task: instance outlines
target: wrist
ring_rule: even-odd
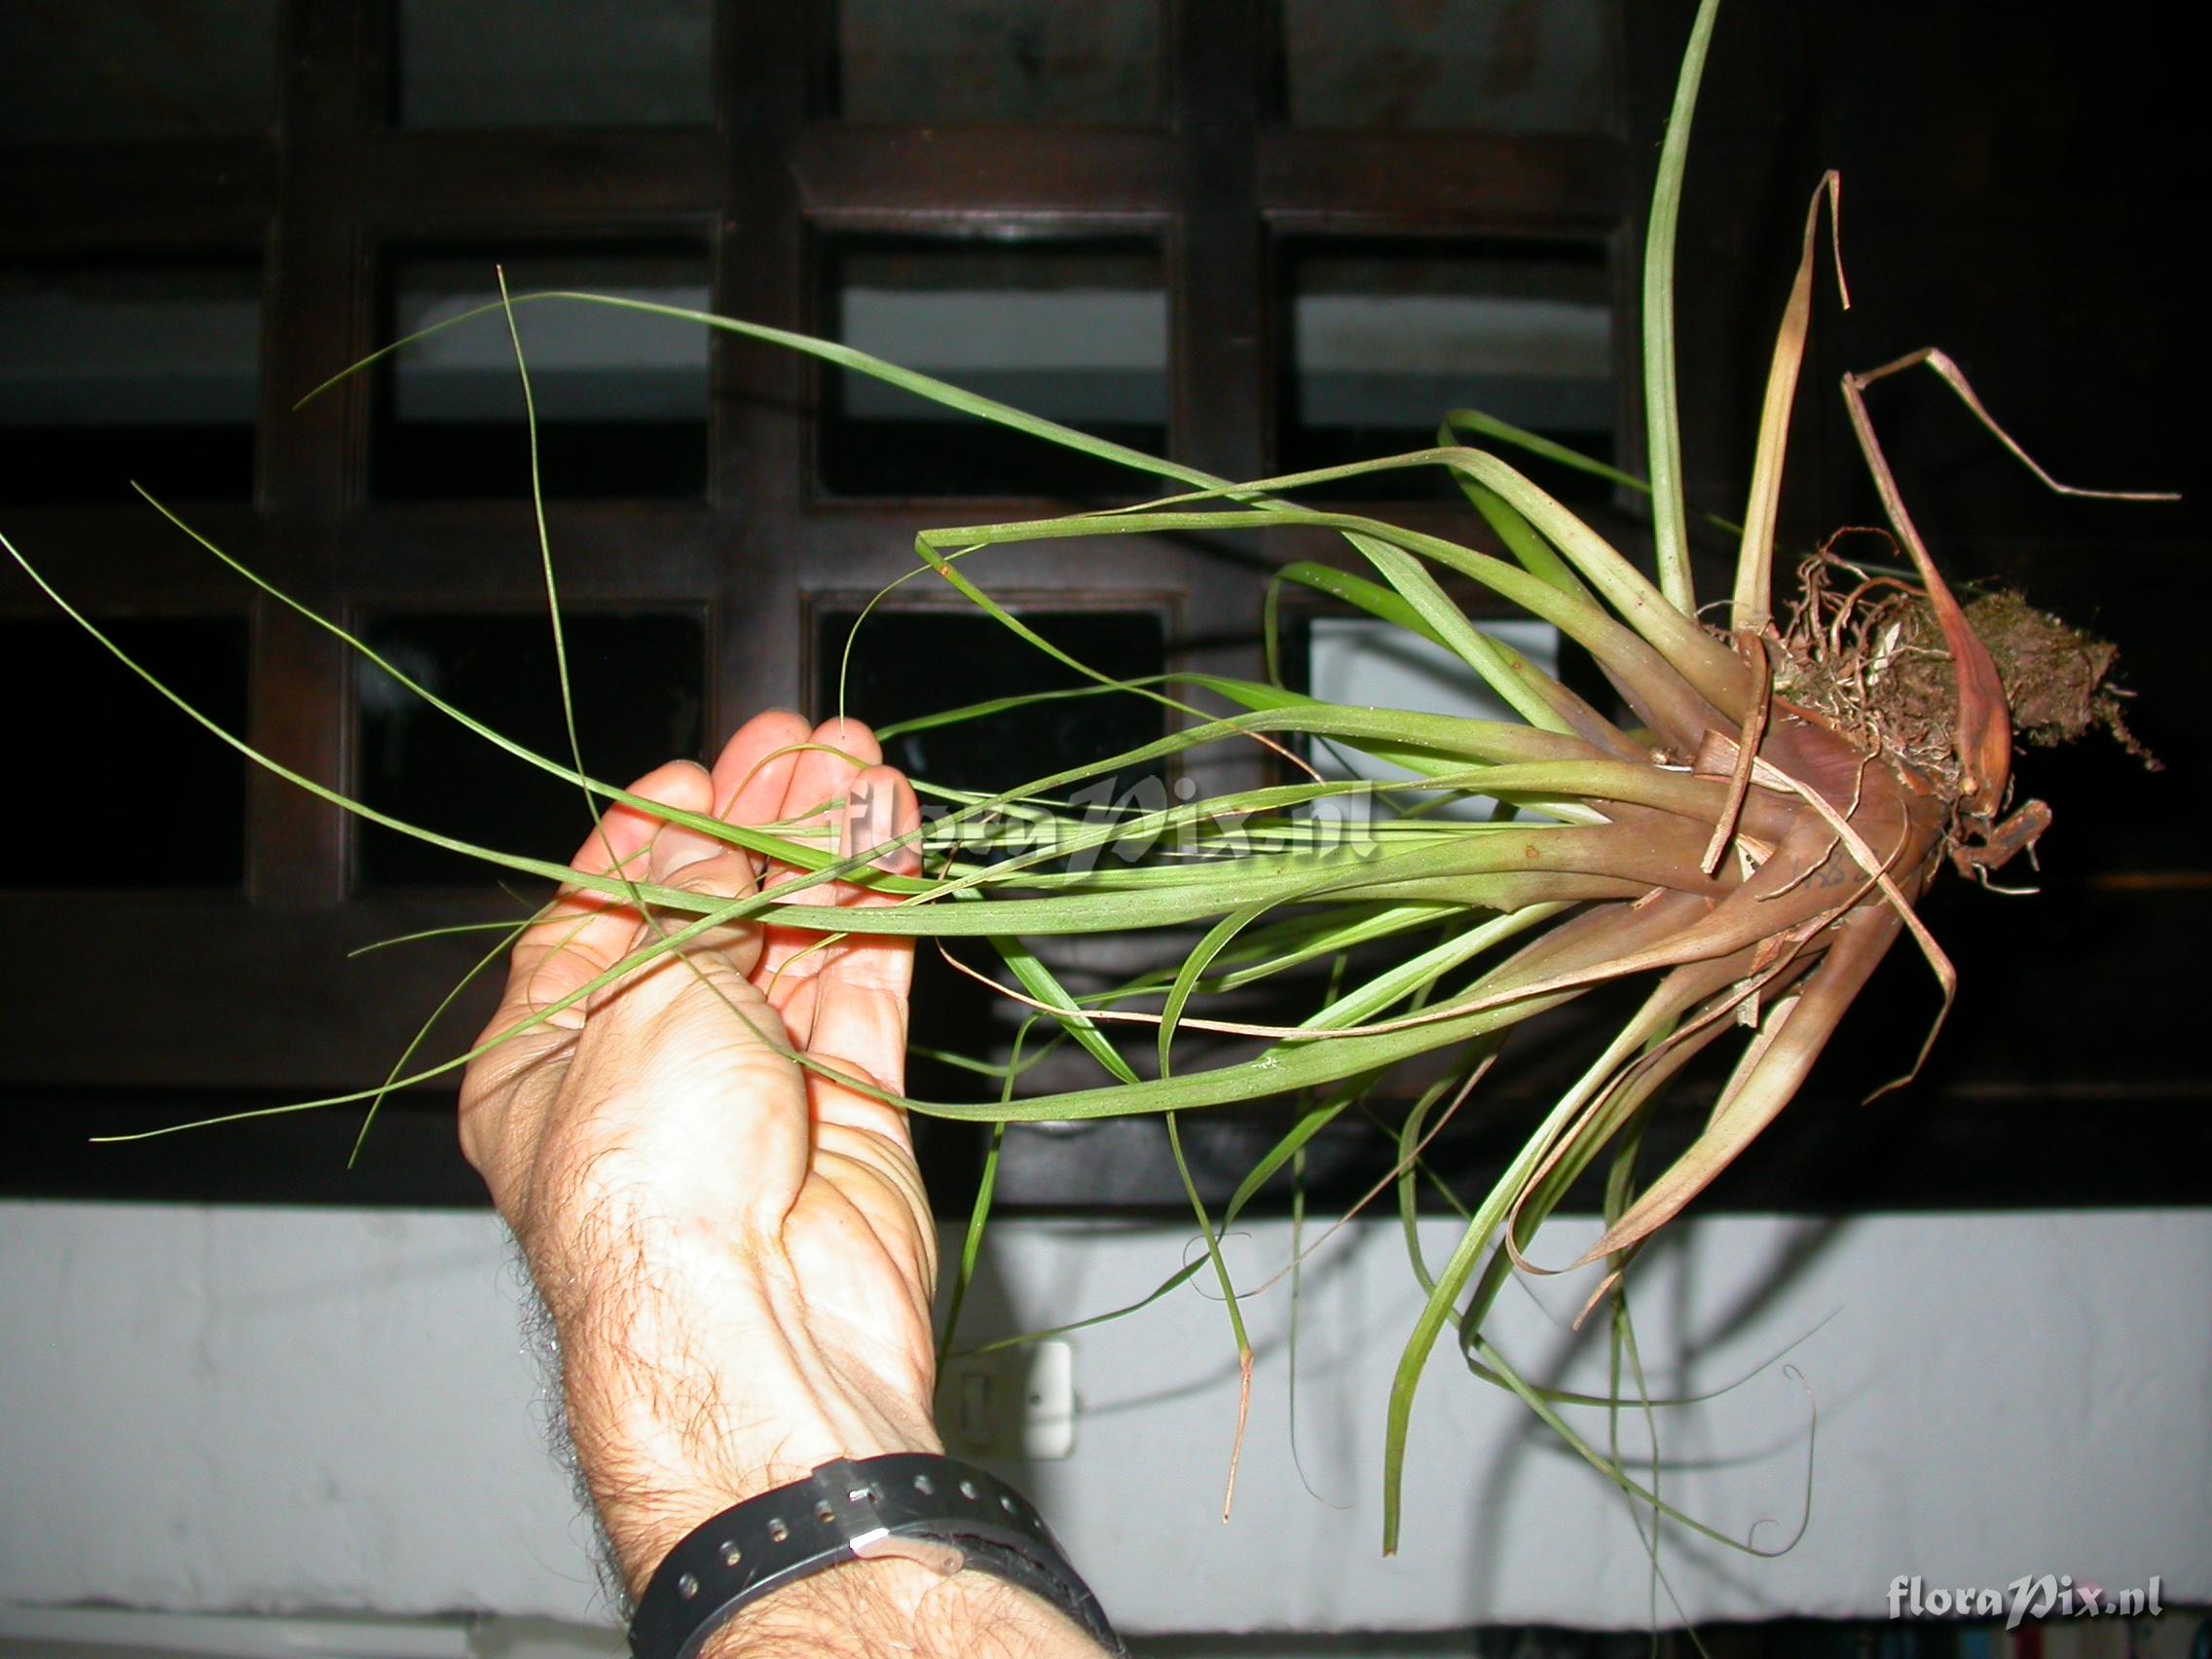
[[[903,1452],[939,1454],[942,1446],[934,1431],[912,1434],[818,1419],[786,1425],[786,1436],[771,1455],[732,1457],[724,1449],[694,1456],[659,1423],[618,1448],[604,1447],[597,1457],[583,1452],[579,1437],[579,1459],[618,1572],[634,1603],[677,1545],[708,1521],[743,1502],[805,1480],[818,1465],[841,1457],[857,1460]],[[855,1563],[887,1571],[866,1574],[885,1597],[903,1586],[916,1593],[938,1577],[909,1562]]]
[[[878,1348],[811,1310],[788,1281],[724,1249],[633,1263],[637,1271],[564,1279],[559,1303],[547,1295],[562,1357],[562,1380],[570,1435],[623,1579],[634,1596],[678,1541],[710,1515],[805,1476],[830,1459],[942,1450],[933,1419],[934,1355]]]
[[[832,1460],[800,1480],[706,1518],[672,1548],[638,1600],[631,1629],[633,1650],[648,1659],[695,1659],[703,1653],[845,1654],[859,1643],[921,1655],[967,1655],[996,1645],[1044,1658],[1121,1650],[1106,1617],[1026,1497],[979,1467],[933,1454]]]

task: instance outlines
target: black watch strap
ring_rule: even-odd
[[[1125,1652],[1095,1598],[1066,1561],[1041,1516],[1021,1493],[978,1467],[936,1454],[899,1454],[822,1464],[809,1477],[734,1506],[692,1531],[663,1562],[639,1603],[629,1630],[634,1659],[692,1659],[711,1635],[741,1608],[778,1589],[849,1560],[883,1555],[917,1555],[947,1573],[966,1567],[988,1572],[1040,1596],[1090,1635],[1111,1655]]]

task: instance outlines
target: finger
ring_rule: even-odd
[[[839,719],[824,722],[809,733],[807,749],[797,757],[777,814],[795,838],[835,857],[843,842],[837,826],[852,786],[866,765],[881,757],[873,732],[861,722]],[[790,1019],[794,1011],[786,1005],[783,993],[804,981],[822,965],[816,959],[825,948],[820,934],[772,924],[766,931],[757,979]],[[795,886],[792,901],[824,905],[837,903],[844,885],[818,881],[811,872],[771,860],[762,880],[765,887]],[[803,1042],[803,1030],[794,1028],[793,1037]]]
[[[811,980],[812,995],[804,1041],[809,1051],[853,1065],[894,1090],[903,1088],[913,953],[911,937],[855,934],[824,952]],[[914,834],[921,823],[918,799],[909,782],[895,768],[876,764],[859,774],[848,790],[853,807],[844,820],[844,854],[852,857]],[[840,883],[838,903],[858,909],[894,903],[894,896]],[[919,868],[919,851],[910,844],[884,853],[875,861],[878,866],[905,874]]]
[[[840,718],[821,722],[806,738],[807,747],[797,756],[777,814],[779,820],[795,828],[825,832],[831,826],[854,780],[866,766],[881,761],[881,750],[871,730],[862,722]],[[770,887],[797,872],[778,863],[765,881]],[[820,832],[810,840],[832,854],[838,845],[835,836]],[[825,888],[820,903],[833,903]]]
[[[921,825],[919,802],[912,785],[897,767],[878,762],[863,769],[847,788],[848,806],[844,815],[840,853],[847,858],[868,852],[874,866],[892,874],[914,875],[923,866],[918,840],[914,838]],[[860,889],[854,899],[855,903],[894,903],[894,896]]]
[[[517,941],[502,998],[477,1044],[491,1046],[466,1068],[460,1098],[459,1126],[463,1155],[484,1174],[503,1211],[514,1196],[514,1176],[536,1133],[537,1117],[566,1075],[586,1012],[580,1001],[530,1026],[535,1015],[565,1001],[619,960],[630,948],[638,930],[637,913],[618,897],[571,885]],[[570,862],[572,868],[588,873],[640,875],[660,819],[637,808],[616,804],[608,811]],[[706,793],[705,774],[694,763],[673,762],[638,780],[629,793],[646,799],[688,807]]]
[[[752,896],[757,889],[753,854],[708,832],[681,823],[668,823],[652,836],[645,866],[652,885],[695,893],[712,900],[734,900]],[[758,960],[761,945],[759,925],[752,920],[717,926],[687,938],[679,948],[694,957],[716,954],[740,976],[748,975]],[[642,918],[629,948],[638,949],[697,922],[697,917],[679,914],[652,914]],[[712,798],[712,779],[702,772],[696,784],[703,797]],[[703,798],[696,811],[709,810]]]
[[[772,1050],[781,1054],[788,1046],[779,1022],[748,977],[759,950],[756,926],[741,924],[694,936],[593,994],[588,1043],[622,1047],[628,1028],[680,1027],[689,1034],[683,1051]],[[669,823],[653,836],[645,851],[642,875],[653,885],[721,897],[744,897],[755,890],[748,855],[699,830]],[[655,916],[633,929],[634,949],[671,932],[670,921]]]
[[[784,805],[785,816],[807,839],[832,857],[844,857],[855,844],[846,830],[857,804],[864,817],[868,810],[855,791],[881,751],[871,730],[858,721],[835,719],[819,725],[810,736],[810,748],[793,773]],[[809,1043],[814,1008],[813,981],[845,946],[808,929],[771,925],[767,931],[758,980],[783,1015],[795,1043]],[[816,881],[810,874],[773,864],[765,882],[769,888],[784,887],[793,902],[826,906],[850,902],[858,889],[847,883]]]
[[[756,716],[731,736],[711,770],[716,814],[729,822],[755,828],[781,817],[784,798],[810,733],[808,722],[796,713],[779,709]]]
[[[506,995],[499,1012],[505,1027],[566,998],[609,969],[633,948],[640,922],[636,911],[622,897],[572,885],[565,889],[543,917],[523,935],[514,951]],[[608,809],[570,862],[572,868],[589,873],[641,878],[645,852],[664,824],[660,817],[618,803]],[[673,761],[637,780],[629,793],[681,810],[707,811],[709,788],[705,771],[692,761]],[[581,1023],[584,1010],[576,1006],[551,1017],[568,1029]]]

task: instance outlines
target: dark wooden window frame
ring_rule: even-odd
[[[1237,477],[1267,469],[1276,369],[1273,263],[1285,237],[1575,237],[1604,242],[1613,259],[1623,356],[1635,341],[1634,249],[1678,18],[1628,9],[1613,46],[1624,91],[1619,129],[1591,137],[1295,130],[1273,117],[1266,0],[1163,0],[1164,122],[1146,129],[858,127],[817,113],[829,9],[773,0],[719,0],[716,32],[716,125],[691,131],[404,131],[391,126],[392,0],[283,0],[279,130],[266,137],[55,146],[0,152],[0,254],[59,257],[105,250],[260,251],[265,264],[256,500],[194,515],[207,533],[305,603],[335,616],[399,604],[527,609],[539,600],[525,503],[386,503],[365,497],[369,383],[358,380],[295,415],[296,396],[375,345],[377,259],[387,246],[695,240],[710,249],[715,309],[784,328],[813,324],[818,238],[840,234],[1107,233],[1160,238],[1170,308],[1170,440],[1177,459]],[[392,1112],[392,1159],[350,1181],[334,1165],[357,1120],[282,1119],[100,1163],[78,1144],[82,1126],[126,1126],[380,1080],[411,1026],[481,947],[468,939],[345,961],[350,947],[412,930],[512,913],[509,902],[481,893],[351,895],[344,818],[278,778],[251,783],[245,887],[231,894],[0,892],[0,928],[41,947],[0,955],[0,997],[18,1032],[0,1051],[16,1189],[471,1202],[478,1190],[453,1154],[443,1096]],[[575,605],[703,607],[709,619],[709,730],[769,704],[803,705],[810,610],[909,570],[913,534],[933,523],[1053,510],[1051,500],[838,500],[818,493],[805,406],[815,371],[799,356],[720,339],[712,354],[709,483],[701,500],[561,503],[554,524],[566,597]],[[10,514],[9,534],[66,572],[68,593],[91,612],[247,613],[252,621],[250,742],[280,763],[339,790],[349,779],[349,667],[341,646],[273,603],[251,597],[143,510],[55,508]],[[1071,561],[1051,546],[1006,550],[991,566],[994,585],[1065,603],[1173,606],[1195,664],[1251,672],[1259,585],[1253,572],[1163,542],[1127,542],[1113,561]],[[0,616],[42,612],[27,583],[0,582]],[[1468,536],[1464,515],[1419,505],[1407,520]],[[1625,394],[1617,423],[1624,455],[1640,448],[1640,413]],[[518,550],[510,561],[476,556],[494,538]],[[1641,540],[1627,514],[1607,527]]]
[[[1617,141],[1296,133],[1266,121],[1267,8],[1257,0],[1165,5],[1169,123],[1157,129],[866,128],[811,116],[827,9],[724,0],[718,20],[718,128],[660,131],[402,131],[389,125],[391,15],[383,0],[290,0],[283,18],[280,136],[62,147],[0,154],[0,240],[21,252],[264,250],[264,346],[256,503],[195,515],[213,536],[310,604],[335,614],[426,602],[530,609],[539,591],[520,502],[393,503],[366,498],[369,381],[354,381],[295,415],[293,398],[376,344],[377,270],[387,248],[696,241],[712,249],[716,308],[782,327],[813,325],[817,238],[849,233],[1134,235],[1161,239],[1171,303],[1171,442],[1178,458],[1233,474],[1255,474],[1266,457],[1269,238],[1281,232],[1616,232],[1629,203]],[[1005,515],[1053,502],[837,500],[815,489],[809,425],[788,412],[810,395],[811,365],[769,349],[719,339],[714,354],[710,483],[704,501],[563,502],[555,520],[565,595],[577,605],[706,604],[714,621],[713,726],[770,703],[803,703],[802,613],[812,596],[870,589],[910,567],[913,533],[978,508]],[[201,945],[156,965],[141,1000],[166,1029],[203,1035],[141,1045],[138,1014],[59,993],[49,966],[7,988],[50,1008],[50,1041],[4,1062],[17,1080],[55,1086],[225,1088],[346,1083],[371,1073],[390,1051],[374,1018],[335,1029],[254,1018],[251,1044],[225,1018],[275,977],[324,981],[343,947],[421,910],[411,900],[350,896],[343,817],[274,778],[254,783],[246,893],[183,901]],[[306,776],[345,788],[348,679],[342,649],[279,608],[242,593],[147,513],[127,507],[11,514],[25,548],[67,550],[69,592],[89,609],[247,608],[254,620],[252,742]],[[1196,569],[1184,549],[1145,542],[1073,571],[1062,550],[1008,550],[991,574],[1007,590],[1179,605],[1186,633],[1218,640],[1251,632],[1251,581]],[[52,937],[47,923],[107,903],[92,894],[0,898],[16,924]],[[342,979],[348,1001],[435,983],[442,964]],[[204,972],[212,941],[253,968],[243,979]],[[8,614],[38,613],[37,597],[13,584],[0,597]]]

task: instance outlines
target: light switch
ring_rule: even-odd
[[[948,1360],[940,1385],[940,1427],[952,1452],[973,1456],[1056,1459],[1071,1456],[1074,1446],[1073,1348],[1065,1342],[1048,1341]]]

